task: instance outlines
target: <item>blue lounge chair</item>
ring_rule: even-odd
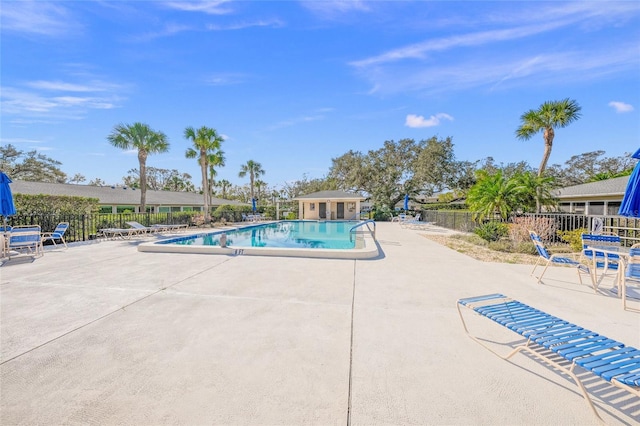
[[[490,295],[459,299],[456,305],[465,331],[469,337],[496,355],[506,360],[519,352],[523,351],[547,363],[571,377],[579,388],[592,412],[602,421],[584,386],[574,371],[577,365],[610,383],[614,386],[627,391],[640,398],[640,350],[633,348],[534,308],[500,294]],[[516,346],[508,355],[500,355],[482,340],[470,333],[465,322],[461,307],[465,307],[527,338],[526,343]],[[559,356],[570,362],[570,366],[562,365],[556,361],[554,355]],[[547,355],[543,348],[553,353]]]
[[[533,231],[529,231],[530,237],[535,246],[538,253],[539,257],[531,272],[532,277],[536,269],[541,263],[545,264],[544,269],[539,277],[536,277],[539,284],[541,280],[550,265],[576,267],[580,282],[582,285],[582,279],[580,273],[585,273],[591,276],[589,267],[583,264],[579,261],[571,258],[565,255],[551,254],[545,246],[540,237]]]
[[[54,246],[57,246],[56,240],[60,240],[64,244],[65,248],[69,248],[68,247],[64,238],[65,233],[69,227],[69,222],[60,222],[56,227],[53,232],[45,232],[41,235],[43,243],[50,240],[53,242]]]

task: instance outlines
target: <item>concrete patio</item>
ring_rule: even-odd
[[[623,310],[620,300],[606,290],[611,284],[605,283],[599,295],[586,283],[580,286],[574,269],[552,268],[541,286],[529,274],[531,266],[480,262],[422,237],[421,233],[447,231],[403,229],[396,223],[378,223],[377,236],[382,255],[372,260],[345,260],[153,253],[137,252],[137,240],[103,241],[47,251],[35,260],[15,258],[0,268],[1,346],[0,363],[0,423],[4,425],[63,424],[303,425],[598,424],[572,380],[524,354],[505,362],[465,336],[455,305],[457,298],[498,292],[640,349],[640,313]],[[636,424],[640,418],[640,400],[587,373],[582,376],[600,414],[608,424]],[[467,316],[471,329],[492,342],[504,354],[519,336],[482,317]]]

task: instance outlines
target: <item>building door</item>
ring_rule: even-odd
[[[336,218],[339,219],[344,219],[344,203],[342,202],[338,202],[337,205],[337,214]]]
[[[323,202],[319,203],[319,218],[322,219],[326,219],[326,203],[321,203]]]

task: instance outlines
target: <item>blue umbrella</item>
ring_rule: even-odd
[[[9,184],[13,181],[3,172],[0,172],[0,215],[3,216],[3,220],[6,227],[7,217],[10,216],[15,215],[16,212],[11,191]]]
[[[618,214],[623,216],[634,217],[640,217],[640,193],[639,189],[640,181],[640,162],[638,162],[629,178],[624,197],[621,204]],[[640,148],[631,156],[634,158],[640,159]]]
[[[409,200],[409,196],[410,195],[406,194],[404,200],[404,210],[407,211],[408,209]]]
[[[252,209],[255,214],[256,211],[256,199],[254,198],[252,198]]]

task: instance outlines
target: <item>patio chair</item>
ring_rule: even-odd
[[[107,239],[114,239],[119,237],[125,239],[129,239],[135,236],[139,236],[147,233],[145,232],[147,231],[138,229],[132,227],[130,228],[105,228],[99,229],[99,233]]]
[[[602,421],[583,383],[584,379],[592,380],[580,371],[575,371],[578,366],[618,388],[640,397],[640,350],[629,346],[539,310],[501,294],[488,295],[459,299],[456,306],[465,331],[469,337],[496,355],[506,360],[519,352],[524,352],[547,363],[572,378],[580,390],[593,414]],[[509,329],[525,338],[526,342],[513,347],[510,353],[504,355],[491,348],[487,341],[470,333],[460,307],[465,307]],[[569,363],[561,363],[563,358]]]
[[[640,244],[634,244],[630,249],[627,266],[620,287],[621,296],[624,310],[627,310],[628,284],[633,284],[640,285]],[[640,299],[640,288],[633,287],[633,292],[639,297],[633,297]]]
[[[585,273],[591,276],[589,267],[579,261],[565,255],[551,254],[542,241],[538,234],[533,231],[529,231],[530,238],[534,244],[539,256],[537,261],[530,274],[533,276],[536,269],[540,264],[544,263],[545,265],[541,275],[537,277],[538,283],[541,283],[543,277],[549,266],[553,265],[575,267],[577,271],[580,283],[582,284],[582,279],[580,273]]]
[[[57,246],[56,240],[60,240],[67,249],[68,247],[64,238],[65,233],[69,227],[69,222],[60,222],[56,227],[53,232],[45,232],[41,235],[43,243],[50,240],[53,242],[54,246]]]
[[[135,229],[139,231],[139,233],[151,233],[159,231],[162,228],[154,227],[148,227],[143,225],[136,221],[129,221],[124,223]]]
[[[399,215],[400,219],[399,221],[401,227],[405,227],[405,226],[418,224],[421,216],[422,215],[418,214],[414,217],[413,217],[406,215]]]
[[[597,274],[598,270],[602,270],[602,278],[610,269],[617,273],[620,261],[620,256],[615,254],[601,252],[592,248],[595,246],[605,249],[611,249],[615,250],[621,248],[621,240],[618,235],[608,234],[593,234],[583,233],[581,237],[583,249],[582,252],[582,260],[588,262],[591,266],[591,272],[594,289],[597,290],[598,284],[598,278]]]
[[[187,224],[154,224],[150,226],[157,231],[155,232],[166,232],[173,231],[175,232],[181,230],[185,230],[187,229],[189,225]]]
[[[397,222],[402,223],[407,220],[407,215],[403,213],[401,213],[396,216],[391,215],[391,222]]]
[[[11,259],[11,252],[15,251],[19,252],[24,251],[28,254],[34,256],[42,255],[43,253],[41,233],[41,227],[38,225],[30,225],[26,226],[14,226],[8,234],[7,255]]]

